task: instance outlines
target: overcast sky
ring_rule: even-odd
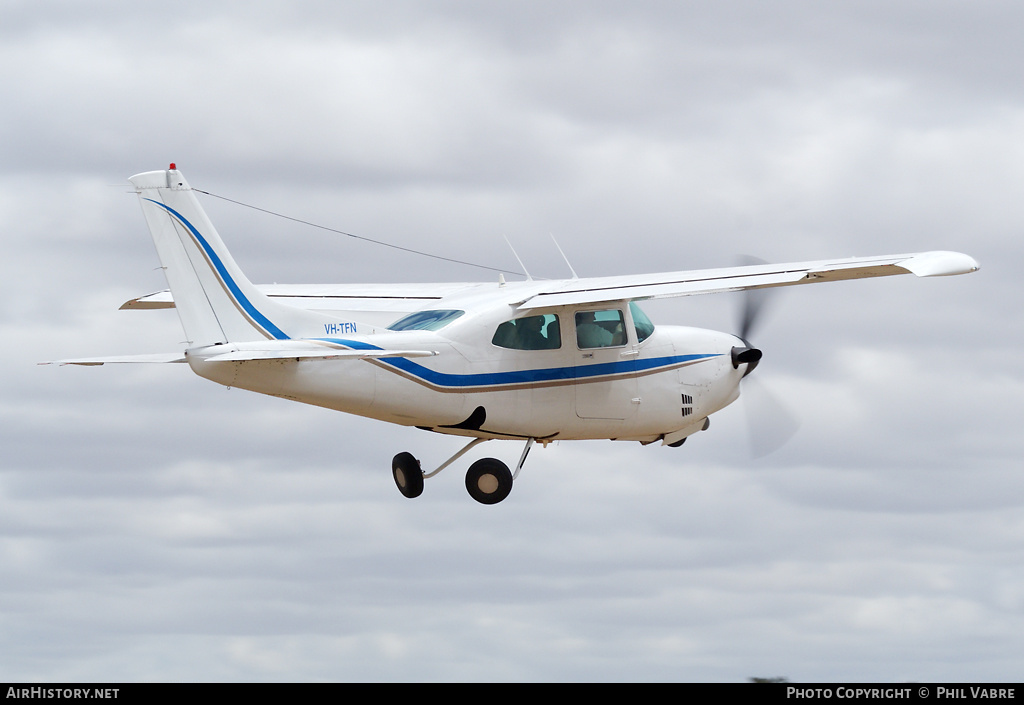
[[[159,680],[741,680],[760,675],[811,681],[1019,681],[1024,663],[1024,450],[1020,246],[1024,176],[1024,9],[1017,2],[351,2],[149,3],[4,0],[0,5],[0,323],[4,350],[0,407],[0,681]],[[679,449],[612,442],[566,442],[533,451],[508,500],[488,508],[468,498],[461,473],[474,458],[492,454],[514,464],[520,444],[488,443],[434,479],[414,502],[399,495],[388,471],[393,454],[407,449],[433,467],[458,449],[462,441],[216,386],[177,366],[39,367],[41,359],[178,350],[183,336],[174,311],[118,312],[122,301],[166,287],[128,176],[174,161],[194,187],[364,236],[493,266],[518,269],[507,235],[534,276],[566,276],[553,234],[581,277],[732,265],[743,252],[778,261],[947,249],[971,253],[983,269],[966,277],[848,282],[782,291],[754,341],[766,354],[755,376],[800,417],[803,426],[782,450],[757,460],[749,457],[747,410],[761,428],[772,421],[747,395]],[[473,281],[494,273],[396,252],[202,197],[239,264],[256,282]],[[737,299],[723,294],[648,305],[654,321],[735,330]]]

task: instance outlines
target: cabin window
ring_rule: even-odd
[[[463,310],[429,310],[412,313],[400,319],[391,325],[387,330],[396,331],[422,330],[431,331],[437,331],[444,327],[464,314]]]
[[[559,318],[553,314],[546,314],[521,318],[508,321],[499,325],[491,341],[496,346],[509,349],[522,350],[541,350],[558,349],[561,345]]]
[[[654,325],[646,315],[635,302],[630,302],[629,306],[633,320],[638,342],[642,342],[648,338],[654,331]]]
[[[626,344],[626,330],[622,311],[618,309],[587,311],[576,312],[575,317],[577,344],[580,349],[586,349],[622,346]]]

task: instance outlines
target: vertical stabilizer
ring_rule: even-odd
[[[184,177],[172,164],[170,170],[141,173],[129,178],[137,193],[187,338],[193,347],[225,343],[312,336],[323,330],[323,317],[270,300],[252,285],[233,260]]]

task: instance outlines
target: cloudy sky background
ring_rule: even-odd
[[[1024,174],[1024,10],[1013,2],[630,2],[263,2],[93,3],[6,1],[0,4],[0,327],[3,343],[0,431],[0,680],[744,680],[752,675],[840,681],[1019,680],[1024,652],[1024,456],[1020,244]],[[461,472],[475,456],[519,457],[519,444],[488,443],[406,501],[392,485],[389,459],[403,449],[435,465],[458,449],[460,441],[214,386],[179,366],[38,367],[40,359],[177,350],[182,336],[174,311],[117,312],[122,301],[166,286],[127,176],[175,161],[195,187],[371,238],[515,270],[506,235],[535,276],[566,276],[552,233],[582,277],[730,265],[744,252],[777,261],[941,249],[967,251],[983,265],[976,275],[940,279],[895,278],[783,290],[756,337],[767,356],[756,374],[803,420],[798,434],[778,453],[751,460],[744,400],[713,417],[711,429],[678,449],[606,442],[561,443],[533,451],[508,501],[481,507],[466,495]],[[494,274],[384,249],[204,197],[202,201],[243,269],[257,282],[492,280]],[[655,321],[735,330],[737,299],[725,294],[649,304]]]

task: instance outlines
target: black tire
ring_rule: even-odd
[[[393,477],[400,492],[407,498],[415,498],[422,494],[424,486],[424,480],[419,461],[410,453],[403,452],[394,456],[392,464]]]
[[[472,498],[480,503],[489,505],[498,503],[505,499],[511,491],[513,482],[512,475],[507,465],[499,460],[492,458],[483,458],[472,464],[466,474],[466,488]]]

